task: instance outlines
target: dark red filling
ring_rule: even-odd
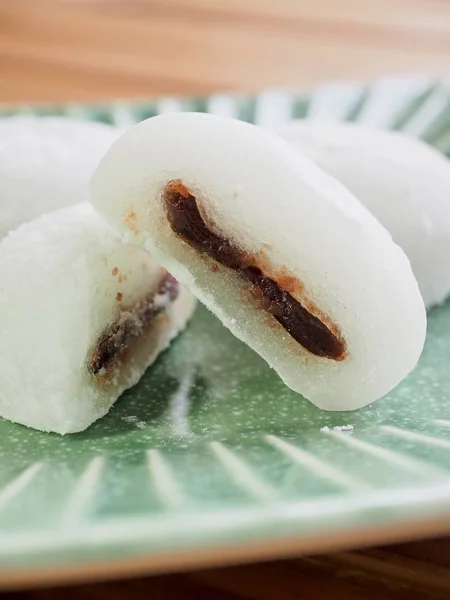
[[[166,186],[164,197],[168,220],[173,231],[191,246],[200,252],[206,254],[222,265],[239,272],[241,276],[250,282],[261,299],[264,309],[271,314],[296,341],[314,355],[337,360],[341,360],[345,355],[346,350],[345,343],[336,335],[318,318],[309,312],[301,303],[280,287],[278,283],[266,275],[256,266],[250,264],[248,255],[236,247],[227,240],[211,231],[204,222],[198,208],[195,197],[178,181],[173,181]]]
[[[169,273],[165,273],[161,279],[156,292],[136,305],[132,310],[122,312],[120,317],[102,333],[92,354],[88,367],[91,374],[95,375],[108,370],[115,360],[131,343],[133,339],[140,335],[156,316],[165,310],[165,306],[154,301],[156,296],[168,294],[168,302],[172,302],[177,298],[179,291],[179,284]]]

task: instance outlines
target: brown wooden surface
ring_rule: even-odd
[[[419,72],[448,73],[450,62],[450,2],[446,0],[6,0],[0,0],[0,101],[32,100],[36,101],[104,98],[115,96],[146,96],[169,93],[202,94],[220,90],[256,90],[266,86],[306,86],[328,78],[370,78],[388,72]]]
[[[114,97],[144,97],[162,94],[203,94],[215,91],[250,91],[273,86],[307,87],[329,79],[372,78],[381,74],[407,72],[450,74],[450,0],[45,0],[0,0],[0,102],[97,100]],[[111,583],[7,594],[18,600],[105,598],[202,599],[321,599],[328,598],[357,600],[428,598],[450,598],[450,540],[442,539],[308,558]]]
[[[332,555],[312,557],[209,570],[107,583],[90,584],[61,588],[43,589],[3,594],[5,600],[117,600],[128,598],[136,600],[247,600],[326,600],[331,597],[335,600],[393,600],[434,599],[447,600],[450,596],[450,541],[445,539],[413,543],[361,551],[336,553]]]

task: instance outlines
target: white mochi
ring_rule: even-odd
[[[319,166],[343,183],[372,213],[391,234],[395,242],[401,246],[409,259],[427,307],[442,303],[450,292],[450,267],[448,259],[450,255],[450,161],[438,151],[422,141],[400,132],[384,131],[356,124],[310,120],[297,120],[284,126],[277,131],[299,150],[309,155]]]
[[[14,116],[16,117],[0,118],[0,240],[8,231],[13,230],[21,224],[45,213],[88,200],[89,180],[99,160],[119,134],[119,130],[112,126],[100,123],[84,121],[63,117]]]
[[[40,217],[23,225],[5,237],[0,244],[0,416],[40,430],[64,433],[80,431],[105,414],[123,391],[137,382],[145,370],[186,324],[195,307],[195,301],[191,294],[180,287],[178,296],[172,303],[167,293],[157,293],[161,278],[168,275],[147,253],[123,244],[111,227],[97,214],[88,202]],[[136,308],[151,297],[160,310],[144,327],[142,320],[132,318],[133,332],[126,342],[115,337],[119,355],[105,368],[92,372],[101,336],[137,313]]]
[[[384,395],[402,380],[415,366],[423,348],[426,328],[426,316],[423,302],[408,260],[388,233],[345,187],[323,171],[279,136],[242,122],[194,113],[182,113],[154,117],[132,127],[115,143],[102,160],[92,180],[91,189],[94,205],[122,234],[125,241],[145,248],[212,310],[233,333],[255,350],[275,369],[286,384],[322,408],[330,410],[349,410],[361,407]],[[346,344],[347,354],[340,360],[317,356],[305,350],[255,298],[254,289],[241,274],[220,265],[176,235],[169,225],[164,191],[168,182],[178,179],[194,195],[204,220],[212,230],[246,253],[262,270],[321,320],[338,330]]]

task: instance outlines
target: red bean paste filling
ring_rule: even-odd
[[[344,358],[346,349],[343,341],[329,330],[327,326],[287,292],[283,290],[277,282],[267,276],[257,267],[248,264],[248,256],[225,239],[208,229],[198,209],[196,200],[180,182],[174,181],[167,185],[164,194],[168,220],[172,230],[192,247],[214,259],[219,263],[238,272],[256,288],[258,296],[262,297],[263,306],[283,327],[293,339],[314,355],[337,360]]]
[[[90,373],[96,375],[107,371],[119,355],[129,346],[133,339],[140,335],[156,316],[165,310],[168,304],[172,303],[177,298],[179,291],[179,283],[167,272],[161,279],[156,292],[139,303],[131,311],[123,311],[120,317],[109,327],[103,332],[98,341],[88,367]],[[161,295],[166,297],[161,299]]]

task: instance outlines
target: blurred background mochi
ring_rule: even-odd
[[[23,223],[31,220],[45,213],[89,200],[88,186],[91,175],[100,159],[119,134],[119,130],[110,125],[56,116],[52,117],[17,116],[0,118],[0,239]]]
[[[448,263],[450,252],[450,161],[436,149],[421,140],[397,131],[388,131],[356,123],[338,122],[315,119],[297,119],[280,127],[277,132],[300,151],[313,159],[316,164],[345,185],[388,231],[408,256],[427,308],[443,303],[450,291],[450,267]]]

